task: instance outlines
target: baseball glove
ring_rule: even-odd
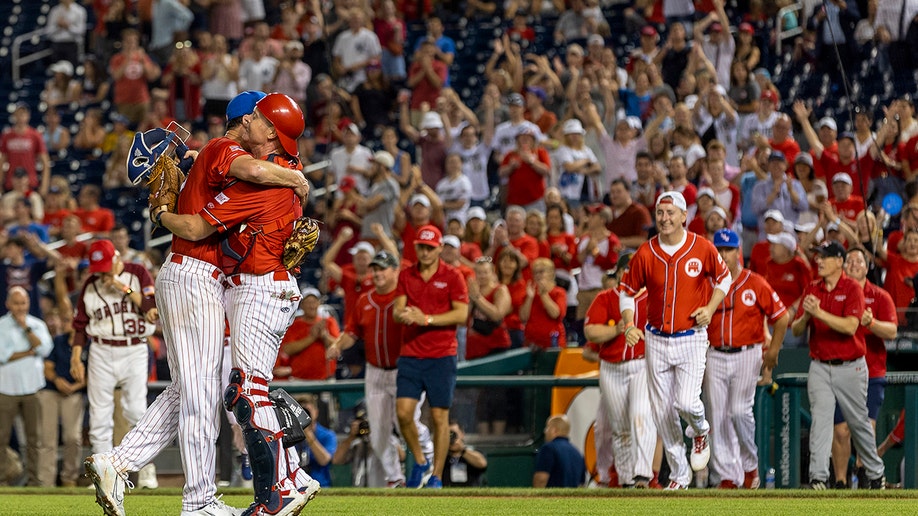
[[[301,217],[294,221],[294,226],[292,234],[288,237],[284,244],[284,249],[282,257],[283,264],[289,271],[299,266],[307,254],[315,248],[320,234],[320,230],[317,221],[308,217]]]
[[[185,178],[174,159],[162,154],[156,161],[150,171],[147,185],[150,191],[148,200],[150,219],[155,225],[160,225],[160,218],[163,212],[175,212],[178,196]]]

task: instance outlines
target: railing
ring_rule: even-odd
[[[803,6],[800,2],[781,8],[777,13],[775,19],[775,49],[776,55],[780,55],[783,41],[803,33],[803,21],[802,10]],[[799,11],[798,20],[798,27],[786,30],[782,29],[784,15],[788,13],[794,13]]]
[[[16,87],[20,87],[21,75],[21,70],[23,66],[46,58],[51,55],[51,50],[47,48],[40,49],[25,56],[21,55],[21,48],[24,43],[30,41],[34,44],[38,44],[41,40],[46,38],[48,33],[47,28],[41,28],[18,36],[13,40],[11,52],[12,60],[12,76],[13,82]],[[78,51],[77,53],[79,62],[83,61],[84,49],[84,44],[82,40],[77,40],[77,47]]]

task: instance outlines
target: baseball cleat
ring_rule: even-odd
[[[435,475],[432,475],[424,485],[425,488],[440,489],[443,487],[441,479]]]
[[[743,487],[746,489],[758,489],[760,486],[760,479],[758,469],[745,472],[744,477]]]
[[[149,463],[138,471],[137,487],[148,489],[156,489],[159,487],[155,465],[153,463]]]
[[[282,510],[276,516],[298,516],[308,503],[315,498],[321,489],[319,482],[314,479],[310,479],[304,487],[300,487],[294,495],[288,498],[286,497],[283,499],[285,504]]]
[[[182,511],[180,516],[239,516],[242,512],[242,510],[227,505],[218,497],[209,504],[195,511]]]
[[[98,504],[103,508],[105,516],[126,516],[123,505],[125,488],[127,484],[124,477],[114,467],[109,456],[99,453],[85,459],[84,466],[87,475],[94,485]]]
[[[432,475],[432,464],[429,460],[422,464],[415,463],[411,471],[411,473],[406,483],[406,487],[416,489],[423,487]]]
[[[824,481],[816,480],[811,480],[810,485],[810,489],[820,491],[824,491],[828,489],[826,484]]]
[[[664,491],[685,490],[689,489],[687,487],[687,486],[681,484],[675,481],[670,481],[670,482],[667,487],[664,488]]]
[[[877,479],[873,479],[869,480],[868,488],[872,490],[886,490],[886,476],[882,476]]]
[[[708,434],[704,434],[699,436],[695,436],[692,440],[693,445],[690,460],[692,470],[697,472],[703,469],[707,466],[710,456],[710,448],[708,444]]]

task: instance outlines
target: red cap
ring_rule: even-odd
[[[603,204],[592,204],[594,205],[589,205],[586,209],[588,214],[597,214],[602,212],[602,211],[606,206]]]
[[[772,90],[765,90],[761,93],[760,100],[767,100],[773,103],[778,104],[778,99],[777,94]]]
[[[435,247],[439,247],[442,243],[442,233],[435,225],[426,225],[419,228],[417,232],[414,244],[421,244]]]
[[[644,36],[657,36],[658,34],[657,30],[652,26],[650,25],[645,25],[641,30],[641,35]]]
[[[116,252],[114,246],[110,240],[97,240],[90,245],[89,252],[89,271],[91,274],[100,273],[107,273],[111,271],[113,266],[114,258]]]
[[[740,32],[745,32],[750,34],[754,34],[755,30],[753,26],[749,23],[748,22],[744,22],[740,24],[738,28]]]
[[[723,29],[722,24],[718,22],[714,22],[710,25],[709,30],[712,32],[721,32]]]
[[[340,182],[339,186],[339,190],[346,193],[356,187],[356,180],[351,176],[345,176]]]

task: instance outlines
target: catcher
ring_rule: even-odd
[[[268,387],[280,343],[296,312],[301,293],[293,273],[303,256],[315,246],[319,231],[315,221],[303,218],[298,195],[290,188],[266,187],[242,181],[233,181],[193,216],[173,213],[180,173],[173,167],[164,167],[162,174],[155,170],[151,173],[150,215],[152,220],[182,238],[197,241],[216,233],[226,235],[221,246],[220,266],[226,276],[224,302],[231,335],[233,370],[224,397],[225,408],[233,411],[241,427],[252,466],[255,501],[244,514],[296,514],[319,490],[318,483],[299,467],[299,459],[290,437],[303,429],[282,426],[268,397]],[[296,141],[305,126],[297,103],[285,95],[273,92],[257,102],[248,129],[252,134],[267,134],[267,141],[252,148],[254,155],[267,155],[269,160],[299,170]]]

